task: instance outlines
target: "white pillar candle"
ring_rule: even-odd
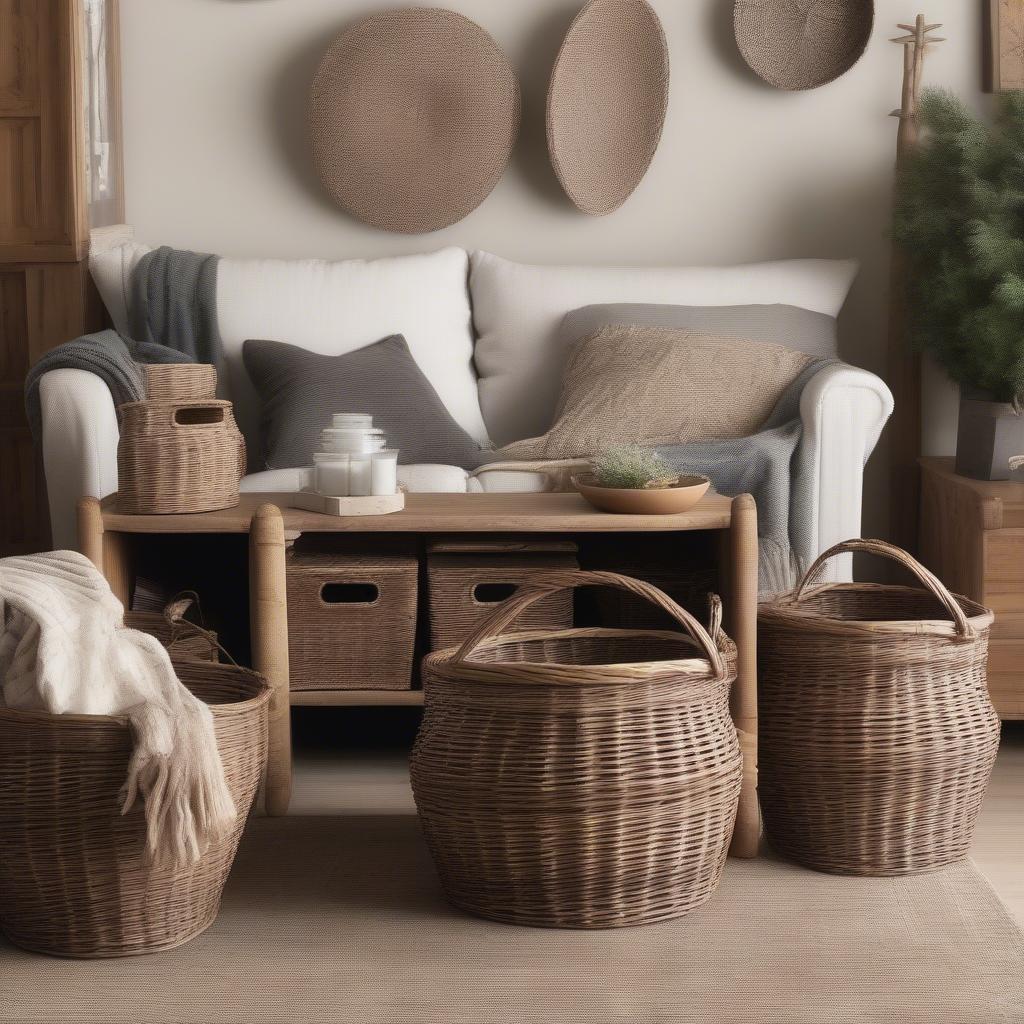
[[[372,478],[372,457],[368,454],[351,454],[350,459],[349,493],[353,496],[365,496],[371,494]]]
[[[315,475],[315,486],[318,493],[330,496],[340,497],[349,495],[350,479],[349,455],[345,454],[326,453],[317,453],[314,457],[316,470]]]
[[[393,495],[398,491],[397,473],[397,466],[398,450],[385,450],[372,455],[371,472],[371,494],[376,495]]]

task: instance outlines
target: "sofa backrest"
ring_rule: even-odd
[[[858,268],[853,260],[789,260],[728,267],[630,268],[524,265],[484,252],[474,252],[471,258],[470,285],[476,341],[475,357],[482,413],[493,441],[498,445],[544,433],[549,427],[556,408],[566,353],[559,341],[559,328],[566,312],[597,303],[651,303],[696,306],[727,306],[757,304],[786,304],[837,317]]]
[[[633,268],[521,265],[488,253],[448,248],[433,253],[373,260],[297,260],[221,258],[218,269],[218,316],[228,371],[226,394],[235,402],[238,419],[253,452],[258,451],[258,405],[241,360],[241,344],[250,337],[278,340],[324,354],[342,354],[398,332],[405,336],[415,359],[457,422],[481,443],[489,437],[498,445],[543,433],[550,425],[556,406],[566,352],[558,342],[559,327],[566,312],[595,303],[659,303],[695,306],[719,306],[781,303],[837,317],[856,272],[854,260],[791,260],[729,267]],[[128,290],[132,271],[149,247],[123,240],[90,256],[91,271],[116,327],[127,335]]]
[[[218,323],[224,347],[228,378],[225,394],[234,401],[238,420],[253,450],[258,450],[258,405],[240,357],[244,340],[255,338],[278,340],[322,354],[343,354],[396,333],[404,334],[413,356],[457,422],[481,443],[488,438],[480,412],[473,362],[473,343],[467,286],[468,256],[463,249],[447,248],[434,253],[382,259],[332,261],[222,258],[218,265],[217,295]],[[91,271],[116,327],[127,334],[128,288],[132,270],[149,248],[130,242],[91,256]]]

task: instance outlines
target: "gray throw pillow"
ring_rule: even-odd
[[[761,304],[701,307],[662,304],[610,303],[585,306],[567,313],[560,328],[560,343],[566,349],[580,339],[591,336],[607,326],[632,326],[694,330],[717,336],[727,336],[780,345],[816,358],[828,359],[837,357],[837,320],[826,314],[783,304]]]
[[[266,469],[304,467],[312,464],[312,453],[320,447],[320,433],[335,412],[365,412],[373,415],[375,426],[384,429],[389,447],[400,449],[399,460],[402,464],[433,463],[472,469],[484,462],[483,450],[455,421],[411,354],[404,337],[396,334],[366,347],[337,356],[320,355],[289,344],[267,340],[246,340],[243,346],[243,363],[261,402],[261,431]]]

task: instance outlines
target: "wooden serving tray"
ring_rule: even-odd
[[[341,517],[360,516],[377,516],[401,511],[405,506],[405,495],[403,491],[392,495],[335,497],[322,495],[312,490],[303,490],[290,496],[289,503],[290,507]]]

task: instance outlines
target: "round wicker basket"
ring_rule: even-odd
[[[650,585],[606,572],[560,571],[540,574],[474,630],[461,647],[432,653],[425,661],[425,713],[411,760],[411,781],[426,839],[448,898],[459,907],[488,918],[525,925],[580,928],[607,928],[665,920],[685,914],[709,899],[719,882],[735,820],[742,773],[741,755],[727,700],[735,673],[735,648],[714,622],[715,641],[693,617]],[[667,611],[687,633],[592,628],[531,631],[497,635],[529,606],[554,592],[583,585],[615,586],[647,598]]]
[[[744,60],[761,79],[778,88],[788,90],[805,90],[825,85],[850,70],[863,54],[870,38],[874,16],[874,0],[734,0],[734,28],[737,45]]]
[[[986,688],[986,660],[992,613],[981,605],[951,594],[934,575],[904,552],[879,540],[851,540],[823,552],[792,595],[762,605],[759,612],[759,793],[768,838],[778,851],[815,870],[857,875],[901,875],[941,868],[966,856],[999,743],[999,721]],[[926,589],[863,583],[842,583],[809,588],[809,583],[829,557],[850,550],[885,555],[913,572]]]
[[[217,372],[213,364],[186,363],[174,364],[143,364],[142,369],[147,400],[157,402],[202,400],[215,398],[217,385]]]
[[[146,860],[146,826],[141,805],[122,816],[120,799],[133,743],[126,719],[119,717],[53,714],[0,708],[0,927],[12,942],[29,950],[67,957],[92,958],[135,955],[173,948],[201,933],[215,920],[223,887],[265,765],[268,688],[262,677],[246,669],[192,659],[174,660],[178,676],[190,690],[210,705],[225,775],[239,814],[230,836],[210,848],[196,864],[179,870],[153,868]]]
[[[148,402],[129,403],[119,407],[122,419],[118,450],[119,506],[122,511],[133,514],[165,514],[210,511],[234,506],[238,501],[238,484],[243,456],[241,435],[235,422],[230,401],[208,399],[162,403]]]

